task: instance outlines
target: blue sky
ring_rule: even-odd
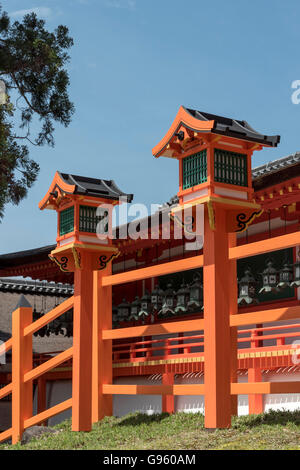
[[[253,167],[300,150],[300,105],[291,104],[292,81],[300,79],[299,28],[300,2],[296,0],[285,2],[274,0],[217,0],[210,2],[199,0],[66,0],[9,0],[0,2],[5,10],[18,20],[27,10],[35,9],[39,16],[46,18],[48,28],[52,29],[59,24],[67,25],[75,42],[71,53],[70,74],[71,82],[70,95],[76,106],[76,113],[70,128],[57,127],[55,148],[31,148],[31,155],[42,166],[39,178],[29,195],[18,207],[8,206],[0,230],[0,252],[4,253],[26,249],[55,242],[56,230],[56,217],[52,211],[39,212],[38,203],[47,190],[56,170],[115,180],[122,190],[135,193],[135,201],[148,204],[164,202],[178,191],[178,173],[177,162],[166,159],[153,159],[151,149],[167,131],[181,104],[208,112],[246,120],[255,128],[265,134],[279,134],[283,137],[278,149],[268,149],[254,155]]]

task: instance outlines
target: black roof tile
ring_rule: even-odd
[[[270,136],[264,135],[258,132],[251,127],[246,121],[242,120],[237,120],[204,112],[196,110],[189,108],[183,108],[188,112],[195,118],[203,121],[207,121],[214,120],[214,126],[212,130],[213,133],[223,135],[230,137],[237,138],[244,140],[251,141],[272,147],[276,147],[280,141],[280,135]]]
[[[93,178],[70,174],[64,173],[59,173],[60,177],[68,184],[76,186],[75,194],[79,194],[88,196],[101,197],[114,200],[118,200],[119,198],[123,198],[130,202],[131,202],[133,198],[133,194],[127,194],[121,191],[113,180],[108,180]]]

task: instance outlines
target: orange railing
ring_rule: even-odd
[[[25,429],[43,422],[48,419],[72,407],[72,398],[65,401],[33,416],[33,390],[32,388],[33,380],[37,379],[50,370],[71,359],[73,355],[73,347],[66,350],[33,368],[32,339],[32,335],[37,331],[64,313],[72,307],[75,299],[71,297],[36,321],[32,322],[32,309],[24,297],[19,304],[12,317],[12,338],[0,346],[0,355],[12,349],[12,382],[7,385],[0,390],[0,399],[12,394],[12,427],[4,432],[0,433],[0,442],[11,438],[14,444],[20,440]]]
[[[151,358],[160,359],[174,358],[179,356],[186,357],[194,355],[198,355],[204,352],[204,334],[192,334],[188,336],[172,337],[167,337],[159,339],[151,339],[142,341],[118,343],[113,346],[113,362],[120,362],[128,361],[135,362],[139,361],[143,358],[146,360]],[[270,350],[275,347],[286,345],[287,340],[300,340],[300,323],[295,324],[264,327],[238,330],[238,348],[240,351],[246,348],[249,349],[258,347]],[[296,330],[287,332],[285,330]],[[293,347],[289,344],[288,347]]]

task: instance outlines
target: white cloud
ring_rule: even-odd
[[[38,17],[46,19],[46,18],[50,18],[52,15],[52,11],[50,8],[46,7],[34,7],[36,8],[24,9],[15,11],[10,13],[10,16],[14,18],[21,18],[25,15],[31,13],[35,13]]]

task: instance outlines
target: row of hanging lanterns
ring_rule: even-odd
[[[49,337],[52,334],[58,335],[62,335],[66,337],[70,337],[73,336],[73,309],[70,309],[59,317],[45,326],[41,328],[41,329],[34,333],[34,336],[45,337],[45,336]],[[44,316],[44,312],[37,312],[35,307],[34,309],[33,314],[33,320],[36,321]]]
[[[286,288],[296,288],[300,287],[300,260],[293,264],[292,264],[286,259],[284,260],[282,268],[279,270],[275,268],[273,259],[269,258],[266,263],[266,267],[261,274],[263,286],[258,290],[258,294],[277,293]],[[239,282],[239,293],[238,304],[243,305],[258,304],[257,293],[257,287],[259,283],[254,277],[250,266],[248,266]]]
[[[157,314],[158,318],[163,317],[171,317],[175,315],[190,313],[200,311],[203,307],[203,286],[201,280],[200,274],[196,273],[191,284],[182,283],[178,291],[175,291],[172,283],[168,283],[165,291],[157,284],[150,294],[147,290],[140,299],[137,295],[131,304],[124,299],[118,306],[113,306],[113,324],[116,325],[123,321],[140,321],[144,322],[150,317],[154,320],[154,315]]]

